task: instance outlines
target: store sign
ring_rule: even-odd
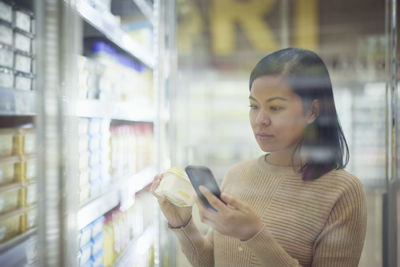
[[[195,0],[188,0],[184,1],[178,1],[178,11],[179,15],[178,26],[178,36],[179,48],[181,53],[188,54],[193,51],[194,43],[198,41],[202,38],[204,32],[209,32],[210,43],[212,50],[215,55],[229,55],[233,53],[237,50],[235,43],[239,28],[247,38],[253,49],[262,52],[275,50],[282,46],[282,38],[271,30],[270,22],[266,18],[274,12],[280,12],[278,17],[282,16],[281,5],[284,1],[270,0],[251,0],[247,1],[231,0],[210,0],[205,12],[206,17],[202,16],[198,5]],[[295,0],[290,2],[289,8],[286,10],[288,21],[288,34],[294,36],[292,46],[312,49],[316,49],[318,44],[318,0]],[[291,8],[293,11],[293,19],[289,16]],[[209,24],[209,31],[204,28]],[[293,28],[293,32],[289,31]]]

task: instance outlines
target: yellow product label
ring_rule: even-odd
[[[27,204],[27,190],[25,186],[24,188],[20,189],[19,192],[19,206],[22,207],[26,206]]]
[[[16,155],[23,155],[25,151],[24,146],[24,135],[15,135],[13,138],[13,154]]]
[[[178,193],[184,197],[188,199],[190,198],[190,196],[184,192],[180,190],[178,190]]]
[[[27,220],[28,222],[28,216],[26,212],[24,215],[20,217],[20,229],[22,233],[26,232],[28,229],[28,225]]]
[[[26,181],[26,162],[16,162],[14,166],[14,176],[15,180],[21,182]]]
[[[21,219],[22,215],[17,215],[4,220],[0,221],[0,243],[2,243],[12,238],[21,233],[22,229],[21,224]]]
[[[182,170],[178,168],[174,167],[169,169],[168,168],[167,172],[170,172],[176,175],[184,177],[185,176],[185,172]]]

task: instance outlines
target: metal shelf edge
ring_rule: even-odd
[[[125,178],[119,179],[119,187],[121,191],[127,190],[132,192],[132,191],[136,193],[143,189],[144,188],[149,184],[151,183],[157,171],[155,166],[149,166],[145,168],[134,174],[130,175],[126,175]],[[147,177],[144,180],[143,177]]]
[[[153,8],[149,3],[144,0],[132,0],[141,11],[152,24],[154,24]]]
[[[103,15],[90,6],[86,1],[82,0],[77,2],[76,7],[78,12],[86,21],[92,25],[101,32],[110,40],[115,44],[133,56],[137,58],[148,66],[148,67],[153,68],[154,64],[151,52],[147,50],[133,39],[118,26],[106,20]]]
[[[31,245],[30,237],[36,234],[37,229],[34,228],[17,237],[8,241],[0,246],[0,266],[25,266],[27,259],[27,255],[26,250],[27,246]]]
[[[107,212],[115,207],[119,204],[119,198],[117,190],[113,190],[109,191],[89,202],[79,209],[77,216],[77,220],[78,230],[83,228]]]

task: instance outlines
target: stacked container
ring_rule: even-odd
[[[37,200],[36,175],[35,144],[35,133],[33,128],[12,128],[4,129],[0,129],[0,243],[3,243],[19,235],[36,226],[36,216],[37,212],[35,204]]]
[[[0,1],[0,6],[0,88],[21,90],[25,91],[29,91],[33,89],[34,73],[34,67],[33,63],[34,57],[34,38],[33,15],[30,11],[24,10],[12,5],[11,2]]]

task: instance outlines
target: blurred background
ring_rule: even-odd
[[[239,161],[259,156],[263,153],[255,142],[248,118],[249,75],[256,63],[267,54],[282,48],[295,47],[313,50],[321,56],[330,71],[337,112],[350,150],[350,161],[346,169],[360,179],[367,193],[368,219],[366,241],[359,266],[400,266],[400,249],[398,228],[400,199],[398,184],[399,152],[398,148],[399,120],[398,86],[400,77],[398,36],[399,14],[398,0],[92,0],[0,0],[0,266],[190,266],[180,249],[175,236],[166,228],[166,222],[149,190],[154,175],[171,167],[184,168],[187,164],[208,165],[220,183],[230,166]],[[204,233],[208,228],[200,222],[195,209],[194,220]]]

